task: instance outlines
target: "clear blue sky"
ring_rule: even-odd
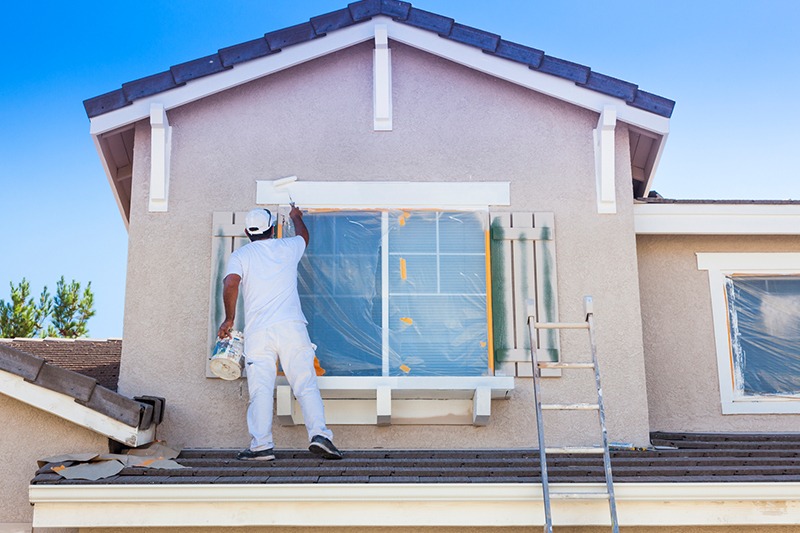
[[[185,0],[122,2],[79,1],[12,2],[4,6],[0,29],[4,71],[0,80],[0,298],[9,299],[8,282],[27,277],[37,294],[45,284],[52,290],[60,275],[83,282],[92,281],[98,314],[89,323],[91,337],[121,337],[128,237],[90,137],[82,100],[119,88],[122,83],[162,71],[173,65],[346,6],[345,0]],[[594,70],[638,84],[644,90],[677,100],[670,137],[653,187],[667,198],[759,199],[800,199],[800,177],[797,154],[800,149],[800,2],[796,0],[667,0],[547,0],[417,0],[411,4],[546,51],[550,55],[590,66]]]

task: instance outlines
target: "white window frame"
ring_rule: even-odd
[[[728,309],[725,289],[727,276],[735,274],[773,276],[781,276],[800,275],[800,253],[697,253],[698,269],[708,272],[721,401],[723,414],[800,414],[800,397],[784,396],[744,396],[734,389],[733,376],[734,370],[730,352]]]

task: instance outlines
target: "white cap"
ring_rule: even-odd
[[[260,208],[250,210],[245,218],[245,227],[250,235],[261,235],[265,233],[275,224],[276,220],[268,209]]]

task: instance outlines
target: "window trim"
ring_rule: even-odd
[[[730,414],[800,414],[800,397],[742,396],[735,391],[733,380],[734,369],[730,353],[727,298],[725,292],[725,277],[734,274],[761,275],[767,276],[800,275],[800,253],[696,253],[698,269],[708,271],[715,345],[722,411],[723,415]]]

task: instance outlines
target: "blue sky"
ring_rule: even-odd
[[[188,0],[121,2],[79,1],[73,2],[14,2],[5,6],[0,26],[0,44],[4,53],[0,97],[0,298],[9,299],[8,283],[27,277],[37,294],[45,284],[52,290],[60,276],[93,284],[97,314],[89,323],[91,337],[122,337],[127,234],[91,139],[82,100],[119,88],[122,83],[162,71],[176,64],[346,6],[347,1],[311,0],[218,1]],[[800,148],[800,3],[795,0],[727,1],[572,0],[546,1],[522,0],[416,0],[413,5],[545,51],[551,55],[590,66],[594,70],[638,84],[642,89],[677,101],[669,138],[654,186],[664,196],[676,198],[751,199],[800,199],[800,175],[796,155]]]

